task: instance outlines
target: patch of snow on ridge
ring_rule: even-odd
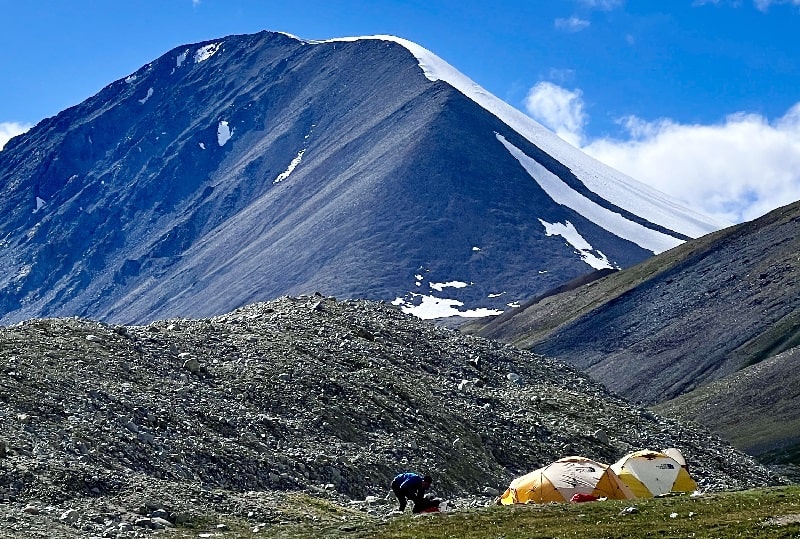
[[[199,63],[204,61],[216,54],[220,47],[222,43],[215,43],[204,46],[197,50],[194,55],[194,62]]]
[[[145,97],[141,99],[138,100],[140,104],[144,104],[151,98],[154,93],[154,89],[152,88],[153,87],[149,88]]]
[[[552,236],[557,235],[562,237],[579,252],[583,261],[597,270],[614,267],[609,262],[606,256],[600,251],[595,251],[592,247],[578,232],[572,223],[567,220],[565,224],[557,223],[548,223],[541,219],[539,220],[545,228],[545,232],[547,236]]]
[[[231,130],[227,121],[220,121],[218,125],[217,136],[218,143],[220,147],[224,146],[227,142],[232,137],[233,131]]]
[[[573,190],[554,174],[523,152],[500,135],[496,134],[497,138],[518,161],[547,194],[551,198],[557,203],[572,209],[604,229],[619,237],[635,243],[641,247],[657,254],[683,243],[680,239],[667,235],[626,219],[621,215],[599,205]]]
[[[390,35],[336,38],[322,41],[304,41],[310,43],[354,41],[369,39],[395,42],[405,47],[415,56],[425,76],[432,81],[443,80],[498,118],[518,133],[569,168],[576,177],[591,191],[615,205],[659,225],[690,237],[698,237],[728,225],[730,223],[720,223],[687,207],[672,197],[640,182],[604,164],[571,145],[525,114],[490,93],[433,53],[411,41]]]
[[[298,153],[295,158],[291,161],[286,170],[276,177],[277,178],[273,181],[273,185],[279,183],[287,178],[301,162],[305,149],[301,149]]]
[[[394,300],[392,304],[400,307],[403,312],[426,320],[456,316],[465,317],[482,317],[502,314],[503,311],[493,309],[481,308],[463,311],[458,310],[457,307],[462,307],[464,304],[458,300],[437,298],[433,296],[412,293],[412,296],[419,299],[420,303],[416,305],[399,297]]]
[[[504,311],[481,307],[472,309],[458,310],[465,304],[457,299],[441,298],[426,294],[408,291],[405,296],[399,297],[392,301],[393,305],[400,307],[403,312],[417,317],[421,319],[429,319],[444,318],[456,316],[463,317],[478,317],[500,315]],[[440,292],[445,288],[464,288],[471,285],[460,281],[439,282],[429,282],[429,287]],[[420,287],[424,278],[421,273],[416,273],[415,278],[415,286]],[[423,266],[418,269],[423,271]]]
[[[467,286],[467,283],[459,281],[452,281],[444,283],[429,283],[429,287],[440,292],[446,287],[459,288],[463,288]]]
[[[186,59],[189,51],[187,50],[177,56],[176,61],[177,66],[175,67],[181,67],[181,66]]]

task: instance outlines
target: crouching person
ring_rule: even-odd
[[[392,480],[391,485],[392,490],[397,498],[399,503],[398,511],[403,512],[409,499],[414,503],[412,510],[413,513],[418,513],[430,508],[435,504],[429,499],[425,495],[432,483],[432,479],[430,475],[421,476],[415,473],[408,472],[399,474]]]

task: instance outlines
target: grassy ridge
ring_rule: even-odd
[[[800,445],[797,434],[800,430],[800,417],[797,413],[798,403],[798,383],[795,379],[800,371],[800,347],[790,350],[675,398],[651,407],[657,413],[704,425],[720,435],[741,450],[758,457],[760,461],[770,463],[791,463],[800,464]]]
[[[254,533],[242,524],[230,523],[225,537],[263,537],[302,538],[323,537],[393,539],[429,538],[434,539],[540,539],[549,538],[568,539],[601,538],[605,539],[670,538],[770,538],[800,538],[800,486],[791,486],[692,497],[687,495],[629,501],[610,501],[582,504],[523,505],[508,507],[497,506],[416,517],[409,514],[387,519],[381,519],[323,502],[295,499],[297,513],[280,524],[261,529]]]

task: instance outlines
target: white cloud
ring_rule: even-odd
[[[620,7],[624,4],[624,0],[579,0],[579,3],[589,8],[602,10],[609,11]]]
[[[684,125],[666,119],[650,123],[634,117],[627,118],[623,122],[630,136],[629,140],[602,139],[593,141],[582,149],[599,160],[641,181],[682,200],[717,219],[738,222],[754,219],[773,209],[800,199],[800,102],[778,119],[772,122],[758,114],[736,113],[713,125]]]
[[[555,81],[561,84],[565,83],[568,81],[574,80],[575,76],[575,70],[571,69],[560,69],[552,68],[548,70],[547,77],[551,81]]]
[[[754,0],[754,4],[757,9],[761,11],[767,11],[771,5],[786,4],[797,6],[800,6],[800,0]]]
[[[800,0],[753,0],[753,4],[756,9],[763,12],[767,12],[771,5],[787,5],[800,6]],[[715,5],[729,5],[738,8],[743,4],[742,0],[694,0],[692,5],[696,7],[710,4]]]
[[[792,107],[781,117],[772,121],[758,114],[735,113],[712,125],[683,124],[667,119],[648,121],[632,116],[619,120],[628,135],[621,139],[588,139],[585,133],[588,118],[580,89],[569,90],[550,82],[541,82],[530,89],[524,105],[532,117],[590,155],[624,173],[680,200],[702,212],[723,222],[740,222],[754,219],[776,208],[800,199],[800,101]]]
[[[554,24],[555,28],[569,32],[578,32],[590,27],[590,21],[573,16],[567,19],[563,18],[556,18]]]
[[[584,111],[584,104],[581,91],[576,89],[571,91],[550,82],[538,82],[528,93],[525,99],[525,106],[528,113],[535,119],[552,130],[563,139],[576,146],[580,145],[583,139],[583,131],[588,118]]]
[[[0,122],[0,151],[10,139],[25,132],[33,126],[29,124],[23,124],[16,122]]]

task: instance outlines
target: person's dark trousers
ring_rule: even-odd
[[[400,489],[400,483],[394,480],[391,484],[392,491],[393,491],[399,502],[399,509],[401,512],[405,510],[407,503],[407,499],[404,493]]]

